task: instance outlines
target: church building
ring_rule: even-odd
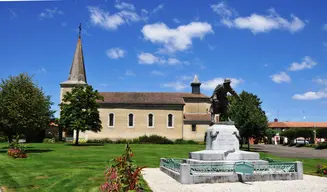
[[[201,93],[201,84],[196,75],[190,84],[191,88],[191,92],[102,92],[98,90],[100,94],[104,97],[104,101],[99,101],[99,111],[102,124],[102,130],[97,133],[90,131],[84,133],[80,133],[79,139],[100,139],[107,138],[112,140],[123,139],[131,139],[146,135],[157,135],[164,136],[171,140],[180,139],[188,140],[203,141],[206,129],[210,123],[210,115],[209,110],[211,102],[209,97]],[[87,79],[83,54],[81,36],[79,35],[75,52],[69,74],[68,80],[60,83],[60,102],[62,102],[63,95],[77,85],[87,84]]]

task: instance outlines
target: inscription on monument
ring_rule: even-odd
[[[219,137],[218,140],[220,145],[234,145],[235,141],[235,136],[232,136],[234,137],[224,135],[224,137]]]

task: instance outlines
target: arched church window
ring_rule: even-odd
[[[128,126],[130,127],[134,127],[134,114],[130,113],[128,116]]]
[[[168,125],[166,125],[170,128],[173,128],[173,115],[172,114],[168,114]]]
[[[110,127],[114,127],[114,115],[115,114],[111,113],[109,115],[109,121],[108,126]]]
[[[154,115],[152,114],[148,114],[148,127],[154,127]]]

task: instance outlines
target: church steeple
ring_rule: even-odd
[[[79,30],[79,34],[76,49],[74,55],[73,60],[70,71],[68,79],[69,80],[62,83],[63,84],[71,84],[69,85],[76,84],[86,84],[87,82],[85,68],[83,52],[82,48],[81,35],[81,25],[80,23]]]
[[[75,81],[83,81],[86,83],[87,83],[85,69],[83,52],[82,48],[81,35],[81,25],[80,23],[79,30],[79,34],[76,48],[72,64],[68,80]]]
[[[192,92],[194,94],[200,94],[201,93],[200,90],[200,86],[201,84],[198,79],[197,75],[195,75],[192,84],[191,82]]]

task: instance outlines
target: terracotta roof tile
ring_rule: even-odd
[[[327,122],[269,122],[269,127],[274,128],[312,128],[316,126],[316,127],[321,128],[327,128]]]
[[[208,98],[206,95],[202,94],[183,93],[173,92],[98,92],[104,97],[104,101],[97,101],[100,103],[126,104],[179,104],[181,105],[185,104],[183,97],[184,98]]]
[[[184,114],[184,121],[211,121],[211,119],[210,114],[186,114],[188,113]]]

